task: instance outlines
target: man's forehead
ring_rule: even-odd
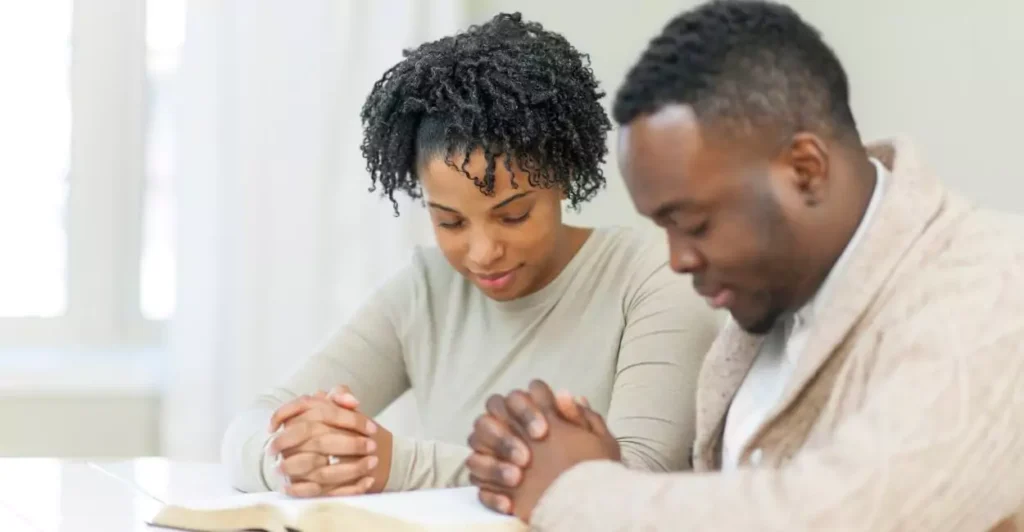
[[[690,106],[678,104],[661,107],[657,112],[639,117],[621,129],[619,136],[619,154],[620,168],[638,209],[644,211],[655,209],[655,204],[668,198],[660,197],[670,190],[679,191],[683,186],[682,180],[687,173],[687,168],[696,163],[698,153],[702,148],[702,141],[696,116]]]
[[[618,150],[622,161],[627,164],[634,164],[642,162],[638,159],[657,159],[672,155],[685,155],[681,152],[693,152],[700,148],[701,140],[699,123],[695,114],[690,106],[681,104],[672,104],[663,107],[653,113],[640,116],[621,128],[619,135]]]

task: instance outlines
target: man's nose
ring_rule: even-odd
[[[699,270],[703,267],[703,261],[699,253],[691,246],[684,243],[670,243],[670,265],[673,271],[682,274],[691,274]]]

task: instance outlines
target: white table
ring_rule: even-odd
[[[159,458],[141,458],[118,462],[75,461],[41,458],[0,458],[0,532],[129,532],[163,530],[147,526],[144,521],[158,504],[142,493],[147,493],[165,502],[221,497],[237,493],[228,484],[220,466],[213,464],[174,462]]]

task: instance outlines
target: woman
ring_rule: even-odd
[[[574,208],[593,198],[606,181],[601,171],[610,124],[599,102],[602,96],[586,59],[561,36],[505,13],[485,24],[412,50],[376,83],[363,108],[364,138],[362,149],[375,188],[394,201],[396,192],[424,199],[433,221],[438,249],[418,249],[409,265],[388,283],[283,385],[266,393],[232,423],[224,439],[223,457],[237,487],[248,492],[275,488],[295,496],[339,495],[470,484],[464,463],[471,451],[463,444],[487,397],[539,378],[585,397],[621,439],[623,459],[630,466],[657,471],[685,468],[693,435],[695,382],[702,359],[717,331],[715,317],[690,289],[689,280],[668,270],[663,244],[626,229],[572,227],[562,222],[562,202]],[[398,437],[371,418],[411,387],[429,440]]]

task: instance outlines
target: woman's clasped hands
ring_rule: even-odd
[[[357,410],[359,403],[347,386],[337,386],[330,391],[301,396],[277,409],[272,416],[269,429],[274,435],[267,443],[266,451],[269,458],[277,461],[276,470],[287,480],[282,488],[286,494],[296,497],[339,496],[355,495],[383,491],[390,469],[391,433]]]

